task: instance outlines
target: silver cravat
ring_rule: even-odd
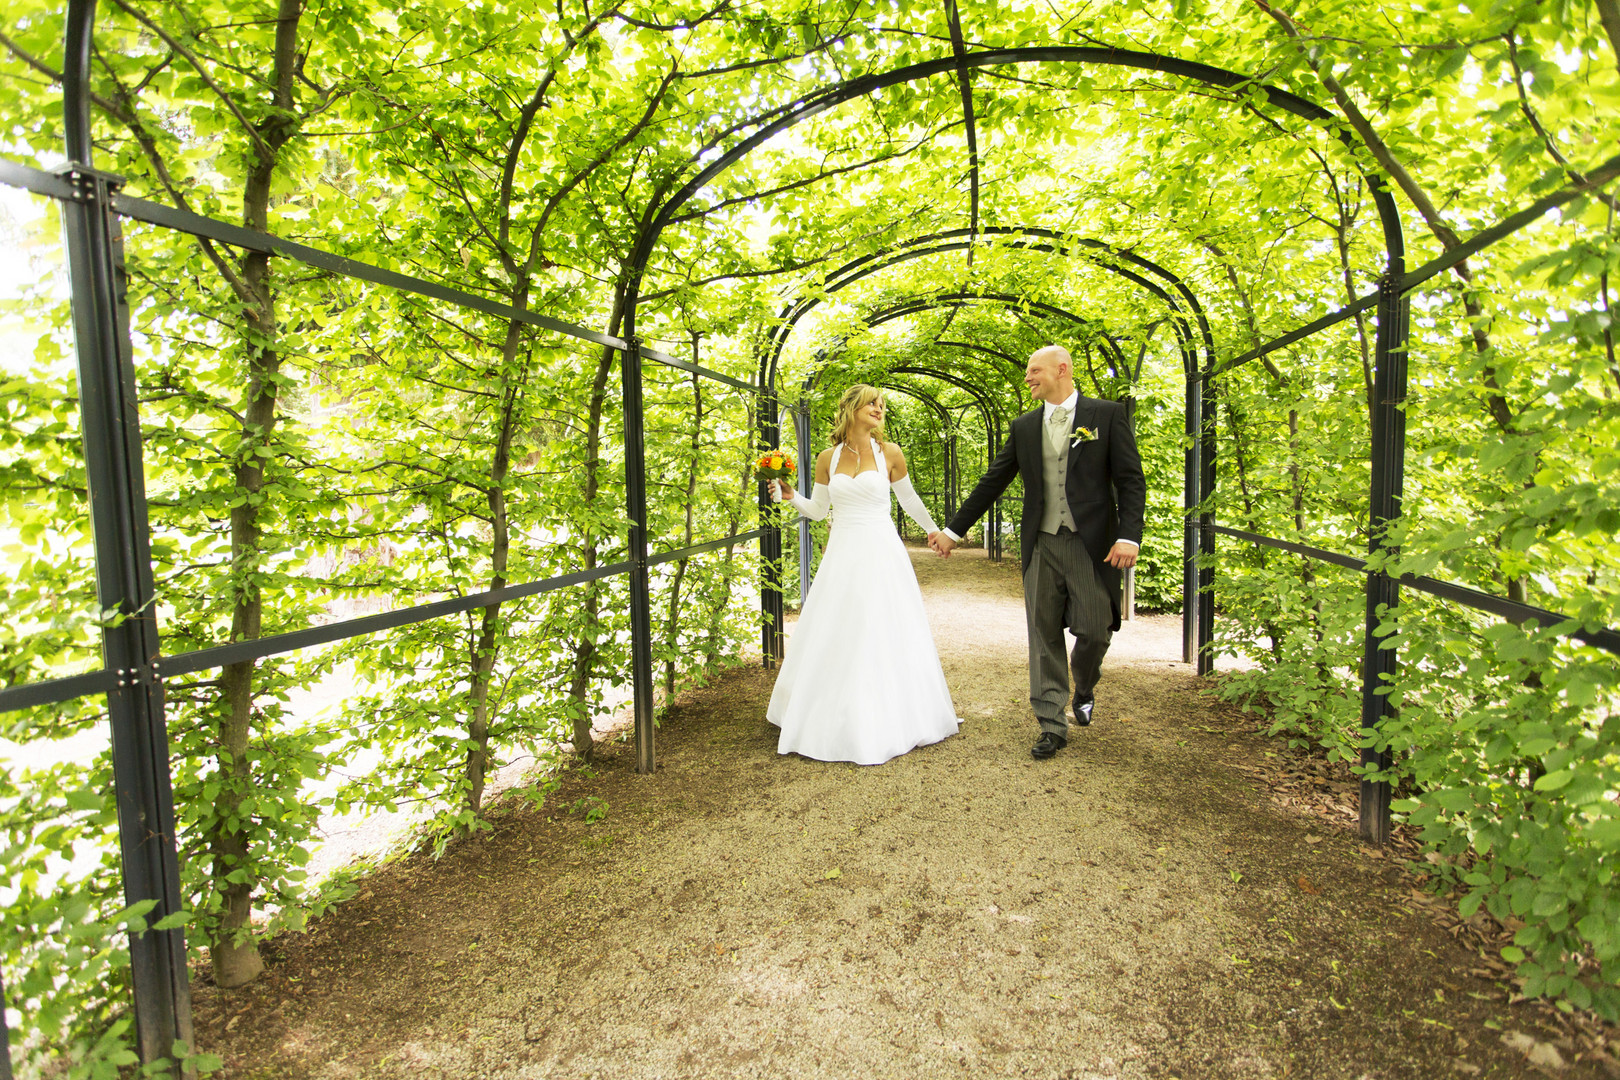
[[[1063,441],[1068,433],[1070,414],[1069,408],[1059,406],[1053,409],[1048,419],[1048,437],[1054,448],[1060,451],[1063,449]]]

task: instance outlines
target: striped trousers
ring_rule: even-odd
[[[1065,528],[1055,534],[1041,533],[1023,579],[1029,651],[1030,700],[1041,729],[1067,738],[1068,721],[1064,709],[1070,703],[1070,675],[1073,676],[1073,701],[1091,701],[1112,636],[1110,628],[1113,618],[1111,600],[1079,535]],[[1072,653],[1066,656],[1065,628],[1076,638]]]

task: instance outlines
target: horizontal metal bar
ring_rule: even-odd
[[[1550,627],[1573,621],[1572,617],[1549,610],[1524,604],[1477,590],[1424,576],[1404,575],[1394,580],[1399,584],[1497,616],[1511,622],[1535,621],[1539,625]],[[1368,573],[1365,560],[1325,550],[1218,525],[1205,525],[1204,530],[1245,540]],[[1561,634],[1620,655],[1620,633],[1608,628],[1589,630],[1579,626]]]
[[[1360,571],[1366,572],[1366,560],[1314,547],[1215,524],[1202,525],[1202,531],[1235,537],[1253,543],[1271,547]]]
[[[752,531],[693,546],[671,551],[654,554],[648,557],[649,567],[703,553],[729,545],[743,543],[757,538],[764,534],[764,529],[757,529]]]
[[[109,692],[119,684],[114,672],[104,670],[0,689],[0,713],[43,705],[54,704],[82,697]]]
[[[204,237],[241,248],[285,256],[337,274],[444,301],[619,350],[626,348],[621,339],[439,284],[381,268],[264,233],[153,202],[124,195],[114,195],[114,209],[126,217]]]
[[[629,572],[633,564],[624,561],[607,566],[399,610],[278,635],[161,657],[158,668],[165,678],[192,673],[397,628]],[[106,670],[0,690],[0,712],[56,703],[111,690],[118,684],[115,674]],[[764,530],[752,531],[649,557],[650,566],[757,539]]]
[[[633,566],[628,561],[598,568],[394,611],[249,641],[243,641],[165,657],[160,662],[164,678],[256,659],[349,638],[371,634],[527,597],[561,588],[628,572]]]
[[[36,194],[63,200],[75,199],[75,189],[71,183],[59,175],[5,160],[0,159],[0,182],[9,186],[25,189]]]
[[[1376,306],[1380,293],[1375,291],[1360,298],[1351,304],[1332,312],[1217,366],[1203,373],[1198,377],[1206,381],[1251,361],[1283,348]]]
[[[1475,233],[1469,240],[1404,275],[1399,284],[1399,292],[1407,292],[1486,247],[1532,223],[1550,211],[1604,186],[1620,176],[1620,155],[1616,155],[1584,176],[1584,181],[1556,191],[1492,226]]]
[[[1468,588],[1429,578],[1408,575],[1397,579],[1399,584],[1490,613],[1517,624],[1528,620],[1549,628],[1574,620],[1568,615],[1516,602]],[[1608,628],[1589,630],[1577,624],[1575,628],[1559,633],[1620,655],[1620,633]]]
[[[1584,180],[1553,193],[1491,226],[1476,233],[1467,241],[1402,276],[1396,286],[1397,293],[1407,293],[1494,243],[1534,222],[1550,211],[1605,186],[1620,176],[1620,156],[1615,156],[1584,176]],[[1376,291],[1359,298],[1354,302],[1204,372],[1200,377],[1207,380],[1332,326],[1376,305],[1380,294]]]
[[[126,217],[204,237],[237,247],[282,255],[328,271],[402,291],[414,293],[513,320],[621,351],[625,348],[624,340],[524,309],[520,309],[478,295],[378,267],[284,239],[150,201],[117,194],[113,200],[115,209]],[[644,357],[749,391],[756,389],[745,381],[644,348]]]
[[[643,346],[641,353],[642,357],[666,366],[675,368],[733,386],[751,393],[757,392],[759,388],[743,380],[679,359],[657,350]]]

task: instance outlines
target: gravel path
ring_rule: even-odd
[[[682,698],[663,719],[658,772],[638,777],[627,744],[614,746],[592,776],[570,775],[539,812],[513,803],[489,832],[437,860],[415,855],[372,875],[359,895],[300,934],[272,943],[268,976],[241,992],[196,986],[199,1043],[226,1058],[230,1078],[463,1077],[537,1078],[824,1077],[1263,1078],[1610,1077],[1542,1005],[1512,1004],[1490,970],[1421,904],[1391,859],[1358,843],[1341,784],[1311,813],[1275,801],[1260,770],[1280,756],[1244,716],[1199,697],[1200,682],[1179,659],[1179,620],[1140,618],[1117,635],[1098,694],[1098,722],[1050,762],[1032,761],[1017,569],[968,551],[942,562],[919,548],[913,554],[964,731],[877,768],[778,757],[764,714],[772,674],[744,668]],[[599,822],[584,821],[589,797],[607,804]]]

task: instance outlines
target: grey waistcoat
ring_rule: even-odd
[[[1062,525],[1074,530],[1076,526],[1070,510],[1066,494],[1066,476],[1068,460],[1068,443],[1067,432],[1060,443],[1058,449],[1054,449],[1049,435],[1050,425],[1043,423],[1040,435],[1044,492],[1043,512],[1040,527],[1043,533],[1055,534]]]

